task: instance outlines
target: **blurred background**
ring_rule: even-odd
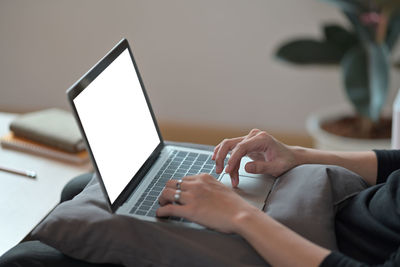
[[[118,1],[94,0],[37,0],[33,1],[13,0],[0,0],[0,112],[26,112],[51,107],[69,108],[65,91],[121,39],[126,37],[130,43],[165,139],[210,144],[217,144],[222,138],[245,134],[254,127],[269,131],[287,143],[311,146],[311,140],[306,131],[305,122],[308,115],[315,110],[331,106],[349,106],[345,97],[338,66],[327,66],[298,67],[278,61],[274,56],[277,47],[284,41],[301,36],[320,38],[321,34],[321,24],[332,21],[347,23],[337,8],[315,0],[250,0],[204,0],[200,1],[184,0],[122,0]],[[391,106],[400,83],[400,72],[392,69],[389,98],[386,106]]]

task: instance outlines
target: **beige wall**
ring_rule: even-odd
[[[0,0],[0,111],[26,111],[53,106],[68,108],[65,90],[124,36],[134,45],[134,52],[155,111],[161,121],[246,129],[256,127],[281,132],[305,133],[304,122],[308,113],[322,107],[340,104],[345,101],[341,87],[340,76],[337,67],[296,67],[276,61],[273,57],[273,51],[281,41],[298,36],[318,36],[322,21],[344,21],[341,15],[334,7],[316,0],[157,0],[127,0],[123,1],[99,0],[24,0]],[[392,93],[400,84],[399,70],[392,81]]]

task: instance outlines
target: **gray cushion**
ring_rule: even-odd
[[[47,244],[56,248],[67,255],[75,258],[97,263],[109,263],[122,264],[128,266],[138,265],[197,266],[216,265],[220,266],[237,265],[262,265],[266,264],[256,252],[239,236],[221,234],[207,230],[198,230],[161,223],[152,223],[140,221],[130,217],[112,214],[108,211],[104,197],[95,178],[76,198],[58,205],[33,232],[33,237],[38,239]],[[336,249],[333,218],[337,207],[347,198],[366,187],[359,176],[339,167],[315,165],[305,165],[294,169],[279,177],[272,191],[267,200],[267,213],[302,235],[319,244],[331,249]]]
[[[112,214],[108,211],[105,200],[97,180],[93,179],[81,193],[71,200],[61,203],[32,232],[33,237],[71,257],[95,263],[112,263],[127,266],[231,266],[239,265],[248,266],[266,266],[265,261],[240,237],[236,235],[226,235],[207,230],[199,230],[162,223],[153,223],[141,221],[131,217]],[[225,256],[235,250],[235,254],[230,257]]]
[[[285,174],[278,178],[270,195],[267,200],[266,211],[269,215],[306,238],[326,248],[333,250],[337,250],[334,228],[334,217],[336,212],[345,201],[367,187],[367,185],[361,177],[354,173],[346,169],[335,166],[313,165],[302,165],[291,170]]]

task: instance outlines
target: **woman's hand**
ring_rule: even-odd
[[[253,212],[261,212],[249,204],[231,189],[220,182],[210,175],[206,174],[200,174],[200,175],[184,177],[180,185],[181,194],[180,192],[179,204],[174,204],[175,198],[177,191],[177,180],[172,180],[168,181],[159,199],[160,207],[157,211],[157,216],[161,217],[170,216],[182,217],[210,228],[226,233],[232,233],[237,231],[237,227],[235,223],[240,216]]]
[[[227,163],[225,171],[230,174],[232,181],[232,186],[237,187],[239,183],[239,173],[238,173],[242,157],[249,156],[253,161],[246,164],[245,169],[248,173],[263,174],[269,174],[276,177],[297,165],[295,156],[290,147],[280,142],[264,131],[253,129],[247,136],[230,139],[226,139],[216,146],[212,158],[216,163],[216,169],[217,173],[222,173],[224,161],[228,153],[231,151],[231,155]]]
[[[174,204],[178,181],[174,180],[168,181],[159,199],[161,207],[157,211],[157,216],[161,217],[168,216],[175,216],[184,218],[224,233],[236,233],[240,235],[268,262],[273,266],[319,266],[323,259],[331,252],[310,242],[273,219],[263,212],[250,205],[238,195],[230,188],[224,185],[208,174],[200,174],[200,175],[184,177],[180,185],[179,204]]]

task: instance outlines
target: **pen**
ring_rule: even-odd
[[[36,172],[28,170],[19,170],[11,168],[0,166],[0,171],[8,172],[11,173],[19,175],[26,176],[32,178],[36,178]]]

